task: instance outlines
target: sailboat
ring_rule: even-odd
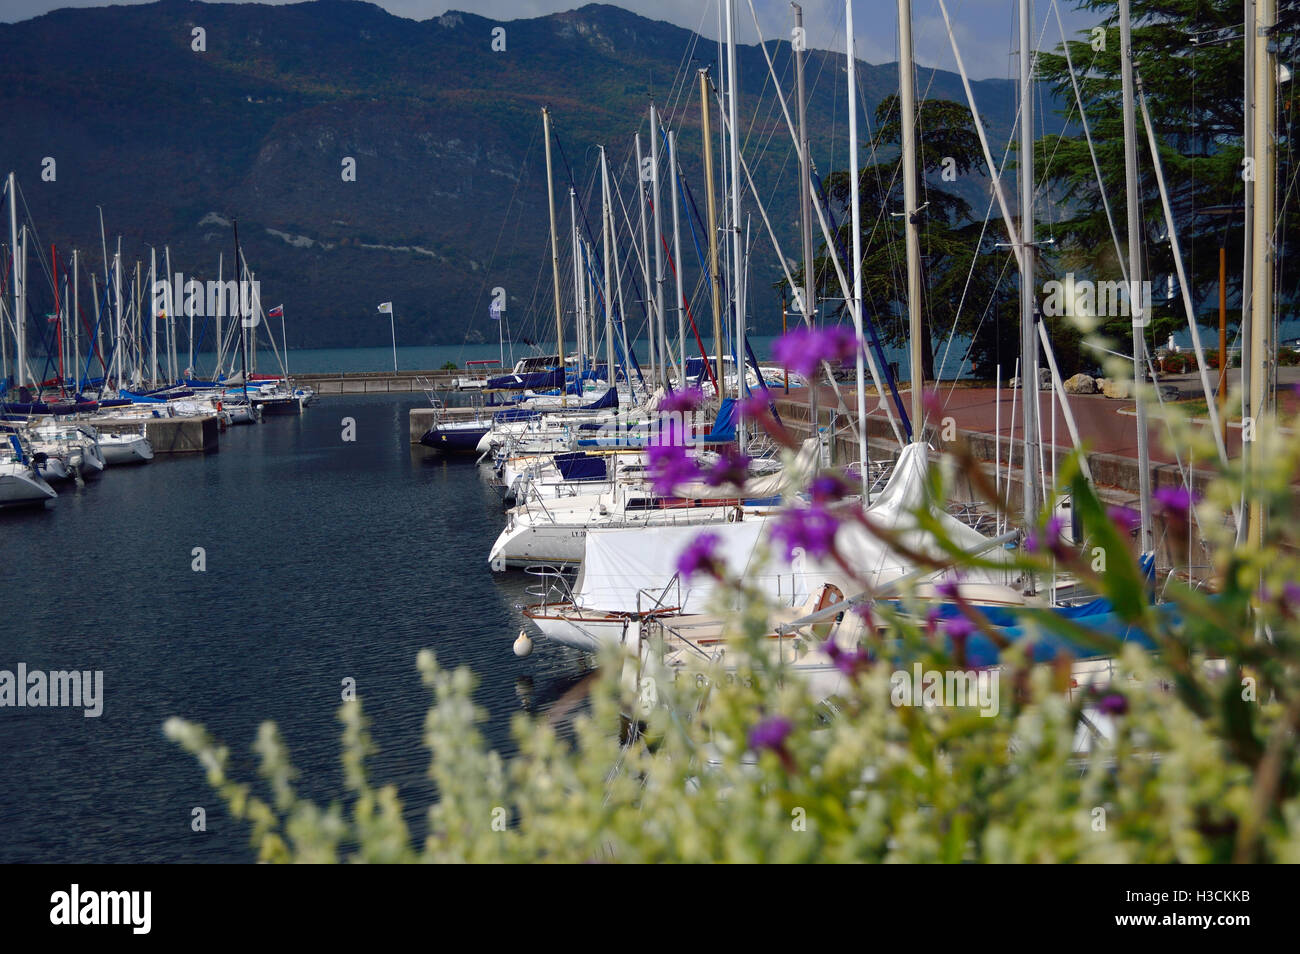
[[[16,507],[42,504],[57,497],[57,493],[37,472],[30,457],[16,434],[10,434],[7,441],[0,445],[0,507]]]

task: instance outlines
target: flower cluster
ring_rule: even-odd
[[[688,579],[701,572],[706,573],[717,578],[721,576],[722,562],[717,553],[719,538],[715,533],[701,533],[680,555],[677,562],[677,571],[684,579]]]
[[[647,447],[648,473],[654,493],[661,496],[671,496],[678,485],[700,479],[701,473],[699,466],[695,459],[687,454],[686,448],[677,444],[651,444]]]
[[[689,413],[699,408],[704,400],[704,395],[701,390],[694,388],[688,388],[669,393],[660,400],[658,408],[661,412],[670,413]]]
[[[761,420],[770,413],[772,398],[768,388],[759,388],[752,391],[737,403],[736,408],[741,418],[747,420]]]
[[[718,487],[728,483],[738,488],[743,487],[748,477],[751,458],[733,445],[724,445],[719,452],[719,460],[704,473],[704,480],[710,487]]]
[[[773,356],[775,361],[791,371],[807,377],[812,376],[822,361],[835,365],[855,355],[857,350],[857,338],[852,330],[844,326],[833,326],[822,329],[801,327],[792,330],[773,343]]]
[[[786,558],[792,559],[797,549],[802,549],[807,556],[815,558],[827,556],[833,551],[835,537],[839,521],[826,507],[819,503],[806,508],[787,508],[772,522],[770,534],[773,540],[783,544]]]

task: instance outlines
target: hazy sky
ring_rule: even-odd
[[[1013,77],[1017,0],[945,0],[966,66],[974,78]],[[586,5],[575,0],[440,0],[374,0],[394,15],[425,20],[454,8],[505,21],[533,17]],[[859,57],[873,63],[895,61],[897,46],[897,7],[894,0],[853,0]],[[619,0],[615,5],[716,37],[719,6],[716,0]],[[918,62],[950,69],[955,67],[938,0],[913,0],[914,43]],[[804,19],[810,46],[835,49],[844,48],[844,0],[804,0]],[[61,8],[109,5],[101,0],[1,0],[0,20],[15,22]],[[793,20],[788,0],[753,0],[765,38],[788,37]],[[1051,0],[1035,0],[1038,47],[1052,48],[1060,41],[1060,31]],[[1074,0],[1058,0],[1066,30],[1071,33],[1096,23],[1097,15],[1073,9]],[[742,42],[753,42],[756,37],[748,0],[737,0],[738,34]],[[135,4],[146,0],[121,0]],[[268,0],[279,4],[292,0]]]

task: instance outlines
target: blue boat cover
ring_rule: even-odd
[[[557,455],[553,458],[563,477],[567,481],[583,481],[604,480],[608,477],[605,458],[593,456],[582,452],[571,452]]]

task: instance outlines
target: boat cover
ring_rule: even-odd
[[[645,611],[653,607],[667,586],[669,590],[662,598],[664,605],[680,606],[682,612],[701,612],[707,609],[717,584],[712,577],[701,573],[675,584],[679,556],[701,535],[708,532],[718,538],[715,552],[725,565],[727,577],[745,576],[746,582],[788,606],[804,602],[809,596],[809,585],[800,565],[792,566],[773,548],[763,561],[768,518],[759,517],[732,523],[720,523],[703,526],[668,526],[587,530],[583,561],[574,589],[575,604],[586,609],[629,612]]]

